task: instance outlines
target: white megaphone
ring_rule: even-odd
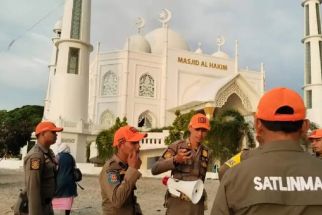
[[[194,181],[184,181],[172,178],[166,176],[162,179],[162,183],[167,186],[170,193],[175,196],[180,197],[181,193],[185,194],[191,201],[193,204],[197,204],[201,198],[203,194],[204,185],[202,181],[202,180],[199,179]]]

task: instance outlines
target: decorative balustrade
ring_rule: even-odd
[[[166,148],[165,142],[164,142],[166,137],[169,135],[169,131],[167,130],[162,131],[164,132],[147,132],[148,136],[140,141],[141,147],[140,151],[141,150],[155,149]]]

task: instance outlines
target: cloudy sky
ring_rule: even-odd
[[[302,93],[303,77],[303,46],[301,42],[303,35],[303,10],[300,0],[271,0],[267,1],[257,0],[107,0],[92,0],[91,42],[94,46],[98,41],[102,42],[101,49],[105,51],[122,48],[128,36],[136,33],[135,22],[137,17],[141,16],[147,21],[143,33],[147,33],[160,26],[158,15],[163,8],[169,9],[172,13],[171,28],[184,36],[192,50],[196,50],[198,42],[202,42],[202,47],[205,53],[211,54],[217,50],[216,39],[219,35],[225,36],[226,41],[223,50],[233,57],[234,53],[235,40],[239,40],[240,67],[259,70],[261,61],[265,64],[266,76],[266,89],[284,85]],[[51,38],[53,34],[52,29],[57,20],[62,17],[64,0],[1,0],[0,15],[0,109],[10,110],[14,108],[29,104],[43,105],[48,78],[48,65],[51,55],[52,47]]]

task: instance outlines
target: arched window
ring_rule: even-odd
[[[103,76],[101,91],[101,95],[104,96],[115,96],[117,95],[118,83],[118,79],[116,74],[110,70]]]
[[[139,80],[139,96],[146,97],[154,97],[154,92],[155,88],[154,84],[154,80],[152,76],[148,74],[145,74],[141,76]]]
[[[101,116],[100,121],[101,126],[105,128],[106,129],[107,129],[114,125],[115,119],[114,115],[108,110],[107,110],[103,112]]]
[[[152,121],[153,123],[151,115],[149,112],[150,111],[146,111],[144,112],[139,116],[138,123],[138,127],[143,128],[141,127],[146,128],[152,128]]]

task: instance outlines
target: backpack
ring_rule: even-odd
[[[81,181],[82,179],[82,173],[79,168],[76,168],[75,166],[73,173],[74,181],[77,182]]]

